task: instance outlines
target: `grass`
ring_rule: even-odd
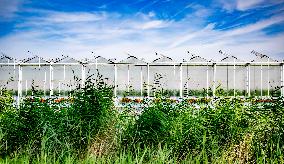
[[[195,101],[184,99],[177,103],[171,101],[160,91],[155,100],[145,99],[141,102],[141,108],[137,109],[134,103],[130,103],[124,108],[119,110],[114,107],[112,99],[113,93],[113,87],[106,84],[100,75],[96,78],[88,77],[83,88],[78,81],[76,89],[71,91],[69,99],[60,99],[56,98],[44,99],[37,95],[27,98],[21,103],[19,108],[13,106],[13,99],[10,93],[3,91],[0,100],[0,163],[284,163],[283,157],[284,149],[284,104],[283,97],[269,98],[264,101],[253,98],[216,98],[209,101]]]

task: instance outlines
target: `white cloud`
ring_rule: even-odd
[[[259,4],[265,1],[263,0],[237,0],[237,4],[236,6],[238,10],[247,10],[253,8]]]
[[[230,12],[234,10],[236,7],[236,1],[234,0],[219,0],[218,2],[221,6],[222,8]]]
[[[175,40],[169,47],[172,48],[176,47],[188,41],[197,37],[202,36],[205,34],[207,34],[214,28],[214,24],[210,24],[208,25],[204,28],[201,30],[194,32],[189,32],[189,34],[181,36],[182,37],[179,37],[176,39]]]
[[[142,24],[140,28],[144,30],[147,29],[151,29],[162,28],[167,26],[167,23],[163,21],[159,20],[154,20],[152,21],[146,22],[143,24]]]
[[[218,3],[223,6],[221,7],[229,12],[230,12],[234,10],[244,11],[252,9],[271,6],[279,4],[284,2],[283,0],[219,0]]]
[[[18,11],[20,6],[22,3],[22,1],[20,0],[1,0],[0,3],[0,19],[2,16],[2,19],[9,19],[15,16],[15,12],[17,12]]]
[[[236,37],[240,36],[244,38],[247,38],[246,34],[256,33],[267,27],[268,27],[274,24],[280,23],[284,21],[284,16],[280,14],[280,16],[271,17],[271,18],[263,20],[260,21],[255,23],[240,27],[222,31],[212,29],[214,28],[214,24],[210,24],[208,25],[204,28],[200,30],[193,32],[188,32],[188,34],[183,34],[179,37],[177,37],[169,47],[172,48],[179,46],[185,43],[199,42],[204,44],[210,42],[214,42],[218,40],[230,39]]]
[[[16,31],[4,37],[0,38],[0,50],[11,56],[23,58],[28,50],[44,57],[58,57],[63,53],[78,58],[91,57],[90,52],[94,51],[97,55],[101,55],[107,58],[115,58],[122,59],[127,57],[123,52],[128,52],[141,58],[151,61],[155,58],[154,52],[158,51],[179,60],[186,57],[186,51],[189,50],[206,58],[210,58],[219,59],[218,50],[222,49],[232,54],[241,58],[248,59],[247,56],[252,49],[259,50],[277,58],[279,54],[284,53],[283,43],[284,41],[284,33],[272,36],[268,36],[260,30],[283,21],[284,17],[281,15],[257,22],[253,24],[232,29],[221,31],[214,29],[214,24],[208,24],[205,28],[203,25],[205,21],[199,18],[200,23],[193,23],[195,18],[189,16],[182,20],[178,21],[170,21],[160,20],[148,14],[139,13],[132,17],[124,17],[115,13],[87,13],[82,12],[78,13],[58,12],[54,12],[50,11],[41,13],[40,17],[32,17],[24,23],[18,24]]]
[[[279,15],[281,16],[276,16],[263,20],[260,21],[253,24],[246,25],[246,26],[234,29],[227,32],[226,32],[224,36],[230,36],[241,35],[252,32],[256,31],[261,30],[274,24],[280,23],[284,21],[284,15]]]
[[[51,23],[58,23],[75,22],[84,22],[97,21],[105,18],[106,17],[102,14],[87,13],[81,12],[75,12],[69,13],[59,12],[55,12],[50,14],[49,15],[45,20]]]

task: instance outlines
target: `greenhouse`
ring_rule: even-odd
[[[130,96],[135,97],[152,97],[161,92],[167,96],[174,97],[237,96],[278,96],[284,94],[283,84],[284,70],[283,61],[279,61],[272,59],[268,56],[252,51],[255,56],[254,61],[244,61],[233,56],[227,55],[220,61],[210,61],[196,55],[191,55],[189,59],[183,59],[183,61],[175,61],[171,58],[163,55],[151,62],[147,62],[129,54],[126,59],[119,61],[98,56],[93,59],[83,60],[77,60],[68,56],[47,60],[41,57],[36,56],[22,60],[18,60],[5,55],[0,58],[0,82],[1,90],[4,88],[11,91],[16,97],[28,96],[32,96],[35,89],[44,96],[68,96],[68,92],[72,90],[77,84],[84,85],[85,79],[91,76],[96,78],[99,73],[106,82],[114,87],[114,97]]]

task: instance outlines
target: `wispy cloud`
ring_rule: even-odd
[[[237,0],[236,8],[239,10],[245,10],[253,8],[261,3],[265,1],[266,0]]]
[[[251,24],[238,28],[228,31],[224,34],[224,36],[228,36],[243,35],[252,32],[258,31],[275,24],[280,23],[284,21],[284,15],[282,14],[283,15],[276,16],[263,20],[259,21],[255,23]]]
[[[234,10],[244,11],[252,9],[259,8],[267,7],[283,3],[284,1],[282,0],[220,0],[218,1],[222,6],[222,8],[230,12],[232,12]]]
[[[207,35],[208,37],[209,32],[213,30],[214,26],[214,24],[210,24],[208,25],[204,28],[198,31],[193,32],[189,32],[189,34],[181,36],[176,39],[175,40],[169,47],[169,48],[173,48],[178,46],[186,42],[196,38],[199,37]]]
[[[143,24],[142,24],[140,28],[144,30],[147,29],[155,29],[160,28],[167,27],[169,23],[164,21],[158,20],[154,20],[152,21],[146,22]]]
[[[124,52],[128,52],[134,55],[142,57],[150,61],[156,57],[152,54],[156,51],[163,53],[179,60],[186,57],[186,51],[189,50],[206,58],[218,58],[218,50],[223,49],[235,55],[246,59],[246,55],[253,49],[268,53],[276,57],[283,53],[284,32],[281,31],[273,35],[266,34],[263,30],[274,25],[280,25],[284,23],[284,16],[281,12],[264,18],[254,19],[248,22],[243,22],[244,17],[251,15],[242,11],[243,15],[234,15],[232,19],[237,20],[223,28],[218,28],[222,21],[226,21],[222,16],[218,19],[211,19],[217,13],[213,9],[196,3],[192,3],[185,5],[183,10],[171,11],[172,17],[163,17],[159,12],[150,9],[150,6],[155,6],[159,2],[153,1],[147,3],[143,6],[139,7],[136,13],[129,15],[118,12],[106,11],[59,11],[44,9],[37,9],[26,11],[32,16],[19,18],[11,32],[0,38],[0,50],[12,56],[24,56],[23,54],[29,50],[39,55],[47,57],[57,57],[63,53],[75,57],[89,57],[91,51],[108,58],[115,58],[121,59],[126,57]],[[234,3],[227,7],[233,10],[248,10],[253,7],[257,6],[264,2],[256,2],[248,4],[242,4],[235,0]],[[185,15],[179,19],[175,19],[175,16]]]
[[[204,28],[198,31],[192,32],[187,33],[189,34],[185,34],[180,37],[177,37],[174,42],[170,45],[170,48],[173,48],[179,46],[184,43],[189,42],[191,43],[195,41],[200,41],[201,39],[203,43],[206,43],[211,41],[215,42],[218,40],[224,40],[225,38],[229,38],[229,39],[237,36],[241,36],[246,37],[245,34],[255,33],[259,31],[264,30],[263,29],[275,24],[278,24],[284,21],[284,15],[278,15],[280,16],[275,16],[255,23],[244,26],[239,27],[227,30],[219,31],[221,30],[214,29],[214,24],[209,24]]]
[[[65,13],[56,12],[49,15],[46,20],[47,21],[51,23],[58,23],[75,22],[86,22],[97,21],[105,18],[103,14],[97,14],[89,13],[79,12]]]
[[[0,17],[2,20],[6,19],[4,20],[10,19],[15,16],[15,14],[18,10],[21,5],[22,5],[23,1],[21,0],[1,0],[0,3]]]

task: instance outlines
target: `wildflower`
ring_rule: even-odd
[[[40,101],[42,103],[46,102],[47,101],[43,98],[41,98]]]

